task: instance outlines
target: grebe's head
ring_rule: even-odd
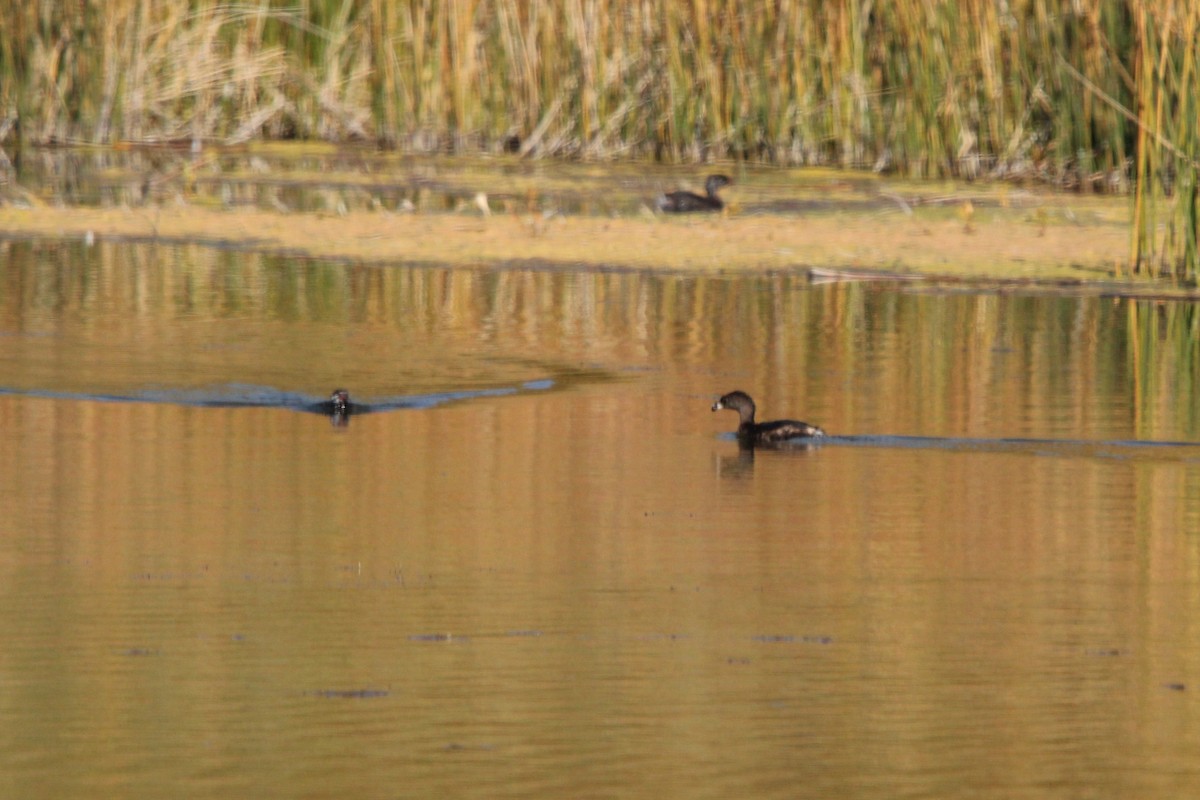
[[[724,409],[736,410],[740,413],[745,409],[749,409],[752,415],[755,408],[754,402],[748,394],[738,390],[736,390],[720,397],[712,406],[712,411],[718,411]]]
[[[709,176],[706,180],[705,187],[708,194],[713,195],[716,191],[725,186],[732,184],[732,179],[723,174],[715,174]]]

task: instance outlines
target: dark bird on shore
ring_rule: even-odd
[[[717,196],[717,191],[722,187],[733,183],[728,176],[721,174],[714,174],[707,178],[705,184],[706,196],[686,191],[678,191],[664,194],[659,196],[656,201],[656,206],[660,211],[668,213],[684,213],[708,211],[721,211],[726,204]]]
[[[742,391],[733,391],[723,396],[712,405],[712,412],[727,409],[738,412],[740,421],[737,431],[738,440],[743,446],[766,445],[783,442],[790,439],[822,437],[826,434],[820,428],[805,422],[793,420],[779,420],[760,423],[755,422],[756,406],[751,397]]]

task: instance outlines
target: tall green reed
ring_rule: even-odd
[[[1200,210],[1197,173],[1200,169],[1200,78],[1197,61],[1200,56],[1200,8],[1191,3],[1166,2],[1159,4],[1137,4],[1136,27],[1139,45],[1136,71],[1138,136],[1135,157],[1136,182],[1133,197],[1134,219],[1133,262],[1135,267],[1195,280],[1200,271]]]

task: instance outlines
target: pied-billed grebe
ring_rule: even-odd
[[[304,406],[304,410],[329,416],[334,425],[343,425],[347,423],[351,415],[369,413],[372,409],[370,405],[352,402],[348,390],[337,388],[331,394],[329,400]]]
[[[715,174],[708,177],[705,183],[706,195],[701,195],[686,191],[676,191],[659,196],[656,202],[657,208],[661,211],[669,213],[685,213],[703,211],[721,211],[724,207],[724,203],[717,195],[717,191],[722,187],[733,183],[728,176],[721,174]]]
[[[825,436],[824,430],[804,422],[793,420],[780,420],[758,423],[754,421],[756,409],[755,404],[751,397],[742,391],[733,391],[723,396],[712,405],[712,412],[727,409],[738,411],[740,419],[737,434],[740,444],[772,444],[795,438],[808,438]]]
[[[338,388],[333,391],[329,401],[332,408],[331,413],[338,415],[349,415],[352,411],[353,404],[347,390]]]

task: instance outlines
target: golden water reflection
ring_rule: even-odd
[[[1196,448],[966,448],[954,442],[1022,436],[1046,440],[1196,440],[1193,309],[1071,298],[916,293],[869,285],[810,285],[801,275],[748,278],[303,264],[184,248],[9,245],[0,285],[0,416],[7,458],[0,460],[0,632],[0,796],[261,796],[796,796],[1187,796],[1197,788],[1191,765],[1197,745],[1200,490]],[[87,401],[86,396],[158,387],[256,385],[322,395],[338,383],[367,398],[499,386],[541,378],[555,381],[551,389],[363,416],[343,430],[292,410]],[[845,446],[743,453],[725,436],[732,419],[708,411],[712,396],[737,386],[753,393],[766,413],[807,418],[835,434],[931,436],[932,447]]]

